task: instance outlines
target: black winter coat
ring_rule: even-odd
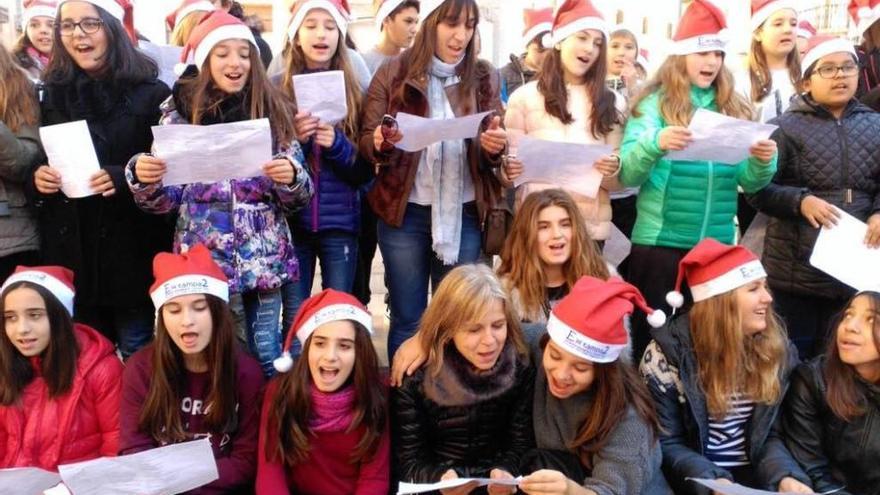
[[[787,111],[775,121],[779,128],[770,137],[779,144],[778,170],[771,183],[759,192],[747,196],[752,205],[769,216],[762,262],[768,274],[768,282],[772,289],[805,296],[845,299],[852,295],[852,289],[810,265],[809,259],[819,232],[800,213],[801,200],[807,195],[813,195],[830,203],[862,221],[880,209],[880,115],[853,99],[838,122],[829,111],[814,102],[809,96],[798,96]]]
[[[124,167],[133,155],[150,151],[152,140],[151,126],[156,125],[160,116],[159,104],[170,95],[169,87],[157,80],[125,85],[117,89],[81,74],[73,82],[64,86],[47,84],[41,105],[43,126],[86,119],[100,166],[112,177],[116,194],[106,198],[99,195],[78,199],[69,199],[61,192],[51,195],[42,195],[35,191],[32,176],[28,185],[37,209],[44,263],[66,266],[75,271],[76,304],[131,308],[149,305],[148,289],[152,281],[152,260],[157,251],[171,251],[173,227],[167,218],[142,212],[135,204],[124,175]]]
[[[791,389],[785,402],[783,427],[788,448],[810,477],[815,493],[822,493],[845,486],[844,490],[836,493],[840,495],[880,495],[880,388],[859,380],[858,387],[866,396],[866,414],[847,423],[833,413],[825,399],[826,386],[823,375],[824,357],[820,357],[801,365],[793,372]]]
[[[709,437],[709,416],[705,395],[699,382],[698,364],[691,339],[689,318],[686,313],[676,317],[663,328],[652,330],[653,340],[646,350],[639,370],[645,378],[656,405],[661,427],[660,439],[663,458],[663,473],[676,494],[710,495],[711,491],[685,479],[689,477],[714,479],[721,478],[733,480],[732,474],[703,456]],[[779,482],[785,477],[791,477],[807,484],[809,480],[788,451],[782,439],[780,411],[783,398],[788,387],[790,374],[798,363],[797,350],[790,344],[787,352],[788,360],[780,375],[782,392],[778,401],[772,405],[756,404],[747,428],[746,449],[755,479],[761,486],[752,487],[777,492]]]
[[[443,368],[437,378],[428,377],[424,368],[406,378],[400,387],[393,389],[391,397],[393,451],[396,456],[396,479],[409,482],[437,482],[448,469],[454,469],[460,477],[488,477],[492,469],[499,467],[517,477],[521,456],[535,445],[531,418],[535,371],[526,356],[518,356],[509,343],[494,369],[487,372],[476,372],[451,344],[446,348]]]

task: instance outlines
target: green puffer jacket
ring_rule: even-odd
[[[667,125],[660,114],[660,92],[655,92],[643,100],[638,107],[639,117],[631,117],[627,123],[621,148],[621,161],[620,182],[627,187],[641,186],[637,204],[638,213],[632,237],[634,244],[690,249],[704,238],[711,237],[730,245],[734,240],[734,218],[737,207],[737,184],[747,193],[757,192],[769,183],[777,170],[777,156],[768,164],[751,157],[735,165],[712,162],[685,162],[668,160],[659,146],[659,133]],[[691,100],[695,108],[717,111],[714,88],[703,89],[691,86]]]

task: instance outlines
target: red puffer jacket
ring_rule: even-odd
[[[76,374],[71,390],[62,396],[50,400],[45,380],[39,375],[24,389],[18,405],[12,406],[0,406],[0,468],[23,467],[37,467],[48,470],[57,470],[57,465],[117,454],[119,437],[119,411],[123,365],[115,354],[114,346],[95,330],[85,325],[76,324],[74,330],[80,349]],[[34,361],[35,368],[39,374],[39,361]]]

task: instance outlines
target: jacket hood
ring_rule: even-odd
[[[78,343],[80,347],[80,353],[77,366],[77,373],[80,378],[86,376],[97,363],[109,356],[115,357],[116,350],[114,345],[105,337],[96,330],[84,324],[76,323],[74,326],[74,332]]]

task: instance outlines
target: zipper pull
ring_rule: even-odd
[[[849,188],[845,190],[845,203],[850,205],[853,201],[853,197],[852,190],[853,189]]]

